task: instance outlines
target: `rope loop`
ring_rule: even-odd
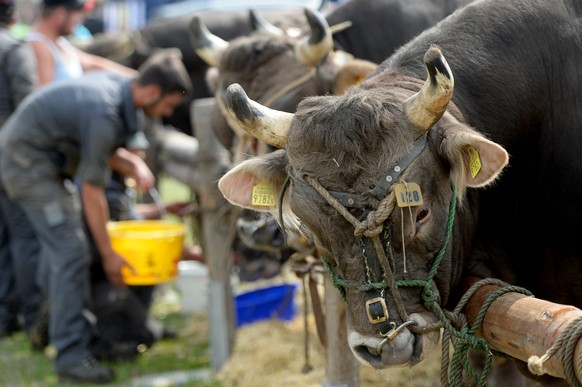
[[[476,386],[485,386],[492,367],[493,352],[483,338],[476,337],[475,333],[482,323],[489,306],[499,297],[509,292],[517,292],[531,296],[530,292],[526,289],[510,285],[500,280],[489,278],[476,282],[463,296],[452,312],[436,311],[437,316],[443,316],[443,325],[445,329],[442,342],[441,382],[446,386],[464,385],[466,375],[470,377]],[[478,313],[473,325],[469,328],[465,317],[461,312],[470,298],[474,295],[476,291],[486,285],[492,285],[503,286],[488,296]],[[482,371],[475,370],[468,361],[468,350],[481,351],[485,352],[485,365]],[[449,357],[450,344],[455,348],[449,365]],[[432,307],[440,309],[438,304]]]
[[[572,386],[581,387],[582,383],[578,380],[577,375],[582,375],[582,360],[574,361],[574,354],[576,346],[582,337],[582,317],[578,317],[569,324],[560,334],[554,344],[540,357],[531,355],[527,362],[529,371],[536,375],[542,375],[546,374],[544,363],[557,354],[559,358],[566,377],[567,382]]]

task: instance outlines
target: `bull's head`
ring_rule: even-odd
[[[422,82],[396,73],[380,73],[340,96],[312,97],[303,101],[295,114],[276,112],[249,100],[237,84],[228,89],[228,107],[234,118],[245,130],[276,146],[287,149],[241,163],[220,180],[219,187],[227,199],[236,205],[275,214],[281,204],[287,226],[300,225],[311,232],[337,286],[344,292],[348,311],[349,344],[357,358],[364,363],[379,368],[401,364],[416,364],[439,339],[438,319],[427,307],[431,302],[445,306],[453,288],[459,281],[463,263],[462,244],[473,237],[475,209],[461,205],[467,188],[482,187],[492,182],[506,165],[508,156],[505,150],[462,122],[460,115],[447,111],[454,85],[452,72],[438,48],[432,46],[423,57],[429,76],[417,93]],[[291,183],[282,201],[276,200],[288,175]],[[454,214],[457,222],[448,230]],[[455,191],[461,200],[455,205]]]
[[[267,106],[290,112],[294,111],[301,100],[307,96],[341,92],[354,83],[363,79],[365,75],[376,66],[370,62],[355,60],[347,54],[333,51],[332,30],[322,14],[307,8],[305,14],[310,33],[299,39],[288,35],[252,11],[251,18],[255,31],[252,35],[238,38],[229,43],[210,33],[196,15],[191,22],[191,36],[195,51],[212,67],[207,73],[207,83],[215,96],[219,107],[230,128],[240,135],[245,134],[232,119],[225,109],[227,87],[233,83],[238,83],[243,87],[251,98]],[[216,128],[226,126],[215,117],[212,122]]]

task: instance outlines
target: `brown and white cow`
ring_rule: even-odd
[[[397,51],[364,81],[340,96],[307,97],[293,114],[271,110],[249,99],[239,85],[230,86],[227,95],[228,107],[236,121],[249,132],[285,149],[243,162],[225,175],[218,184],[228,201],[245,208],[274,213],[279,210],[278,193],[286,189],[282,202],[286,226],[306,227],[314,237],[322,255],[326,257],[335,280],[346,292],[350,345],[358,360],[377,368],[419,362],[439,334],[435,330],[422,331],[438,320],[427,308],[422,288],[403,285],[418,280],[430,280],[430,289],[444,308],[456,300],[464,276],[496,277],[529,289],[539,298],[582,307],[582,289],[577,286],[582,269],[582,246],[578,243],[582,217],[577,200],[582,197],[582,164],[578,150],[582,142],[582,50],[581,3],[576,0],[479,0],[459,10]],[[436,258],[442,259],[433,277],[429,274]],[[386,337],[387,329],[396,329],[398,334]]]

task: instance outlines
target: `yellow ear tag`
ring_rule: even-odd
[[[354,77],[353,85],[356,85],[362,82],[365,78],[366,77],[362,75],[358,75],[360,76]]]
[[[275,205],[275,196],[273,193],[272,187],[264,182],[260,182],[260,183],[254,186],[252,190],[252,205],[259,206],[266,206],[270,207]]]
[[[472,147],[469,147],[469,155],[470,157],[469,164],[470,172],[473,179],[477,176],[481,169],[481,163],[480,156],[477,150]]]
[[[412,183],[399,183],[394,186],[395,194],[397,201],[398,207],[404,207],[419,206],[423,204],[423,199],[421,190],[420,186],[416,183],[410,182]]]

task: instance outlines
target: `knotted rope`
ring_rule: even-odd
[[[560,360],[568,383],[572,386],[578,387],[582,386],[576,375],[582,375],[582,356],[578,357],[577,361],[574,360],[574,353],[576,345],[582,337],[582,317],[578,317],[567,326],[560,334],[558,338],[545,354],[540,357],[536,356],[531,356],[528,360],[528,368],[534,375],[542,375],[546,373],[544,366],[545,361],[558,354]]]
[[[452,312],[445,312],[439,306],[435,309],[437,314],[442,314],[445,320],[441,319],[444,325],[444,329],[442,341],[441,382],[444,386],[459,386],[464,384],[464,377],[463,370],[465,370],[474,381],[477,386],[485,386],[492,366],[492,361],[494,353],[483,338],[476,337],[475,333],[482,323],[489,306],[499,297],[509,292],[517,292],[531,296],[530,292],[523,288],[510,285],[500,280],[492,278],[488,278],[476,282],[463,296]],[[461,312],[475,292],[484,285],[496,285],[502,287],[490,293],[480,309],[473,325],[469,328],[465,317]],[[484,369],[480,373],[469,364],[468,354],[469,349],[484,351],[486,358]],[[454,352],[449,365],[449,352],[451,342],[454,348]]]
[[[408,316],[394,277],[379,236],[383,229],[385,220],[388,218],[394,208],[394,193],[392,189],[385,198],[380,203],[376,211],[371,211],[365,220],[361,222],[356,218],[314,178],[306,176],[305,180],[335,209],[349,222],[355,227],[354,235],[357,237],[365,236],[372,239],[377,254],[384,273],[385,280],[379,283],[367,282],[364,286],[370,289],[389,289],[396,306],[397,312],[403,321],[408,321]],[[335,287],[339,289],[340,278],[334,275],[330,277]],[[345,287],[352,287],[345,281],[346,286],[340,291],[345,301],[346,294]],[[324,265],[329,272],[333,272],[328,263],[324,261]]]
[[[356,218],[314,178],[306,176],[305,179],[323,198],[355,228],[354,232],[354,236],[359,237],[365,236],[371,238],[379,235],[382,231],[386,220],[392,212],[395,206],[395,198],[393,190],[379,203],[377,210],[369,212],[365,220],[361,222]]]

